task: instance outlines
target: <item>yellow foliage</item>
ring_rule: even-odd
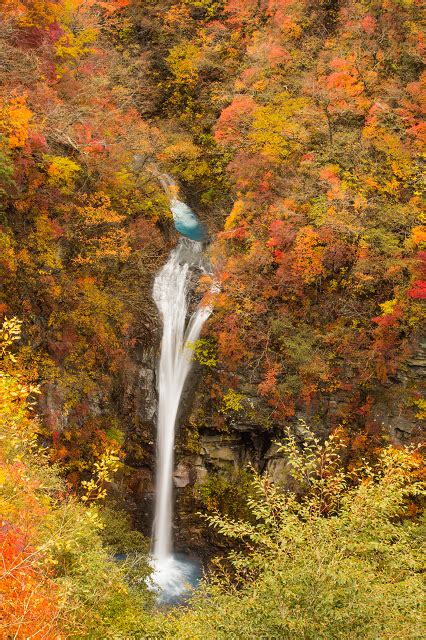
[[[47,168],[48,180],[49,185],[60,189],[63,194],[70,194],[73,189],[77,173],[81,170],[80,166],[69,158],[60,156],[51,156],[45,155],[44,159],[48,164]]]
[[[56,55],[61,59],[65,59],[69,58],[74,59],[78,59],[89,53],[93,52],[93,48],[88,47],[97,40],[98,33],[96,29],[88,28],[83,30],[76,35],[70,31],[63,35],[55,44]]]
[[[101,456],[98,462],[94,463],[94,476],[88,481],[82,481],[82,486],[85,488],[86,492],[82,499],[84,501],[97,501],[102,500],[107,496],[106,485],[111,481],[113,476],[119,468],[120,464],[119,456],[113,450],[106,450]]]
[[[76,11],[81,7],[89,6],[94,0],[26,0],[22,1],[18,0],[1,0],[1,8],[2,12],[16,19],[20,27],[28,28],[32,27],[46,29],[54,22],[68,22]]]
[[[176,176],[189,182],[195,178],[207,175],[210,169],[208,164],[201,156],[201,150],[191,140],[183,139],[169,146],[164,150],[163,154],[165,158],[171,165],[172,173]],[[173,192],[174,187],[170,188]]]
[[[418,412],[416,414],[416,418],[420,420],[425,420],[426,418],[426,400],[424,399],[419,399],[414,401],[414,405],[418,408]]]
[[[36,260],[40,268],[51,270],[61,269],[62,264],[52,227],[52,222],[46,214],[42,213],[36,217],[33,231],[28,236],[29,247],[32,249],[33,259],[37,256]],[[53,289],[50,289],[52,294]],[[61,291],[59,286],[59,292]]]
[[[243,406],[244,395],[235,391],[229,388],[228,390],[222,399],[222,404],[220,412],[226,414],[230,412],[228,411],[233,411],[237,412],[241,410]]]
[[[368,141],[374,148],[383,153],[389,165],[392,172],[395,177],[385,185],[384,191],[392,195],[397,192],[400,184],[399,181],[403,182],[409,180],[413,172],[413,168],[410,155],[397,135],[388,131],[385,127],[373,124],[364,127],[362,134],[363,138]]]
[[[164,156],[170,161],[175,161],[182,160],[191,161],[198,160],[201,154],[200,150],[191,140],[183,139],[176,143],[169,146],[165,148],[164,152]]]
[[[272,103],[257,108],[254,112],[254,119],[250,136],[264,154],[274,159],[286,158],[294,147],[306,138],[306,129],[300,116],[300,112],[307,106],[309,101],[302,97],[293,97],[287,92],[283,92],[276,96]]]
[[[14,343],[20,340],[22,321],[15,317],[5,319],[0,327],[0,359],[2,363],[2,370],[0,374],[0,421],[3,427],[7,425],[7,440],[0,435],[0,442],[5,445],[4,449],[1,453],[6,457],[10,456],[11,460],[19,460],[23,452],[18,453],[22,441],[32,448],[35,441],[35,434],[28,429],[29,425],[27,413],[28,406],[33,403],[30,396],[41,393],[37,386],[24,383],[20,374],[14,373],[13,377],[8,372],[11,368],[16,369],[16,357],[11,353]]]
[[[19,341],[21,337],[21,331],[22,321],[14,317],[9,320],[6,316],[0,330],[0,357],[3,358],[7,356],[14,362],[15,360],[14,356],[10,352],[10,348],[12,347],[13,343]]]
[[[73,263],[81,265],[85,264],[98,265],[100,260],[127,260],[131,252],[131,248],[128,242],[128,233],[123,223],[126,217],[113,208],[109,196],[101,192],[87,197],[83,199],[83,205],[74,209],[73,219],[75,224],[74,233],[75,240],[80,243],[80,254],[74,258]]]
[[[57,19],[58,15],[58,4],[50,0],[32,0],[25,2],[19,2],[19,0],[3,0],[2,5],[2,11],[6,12],[11,15],[17,18],[19,25],[23,27],[36,27],[41,28],[46,27]]]
[[[244,201],[239,199],[235,202],[231,211],[225,222],[224,226],[224,230],[228,230],[232,228],[235,224],[237,220],[242,212],[244,208]]]
[[[384,316],[392,314],[398,302],[396,299],[392,299],[380,304],[380,307],[382,311],[382,315]]]
[[[0,232],[0,268],[3,277],[6,273],[15,274],[17,266],[15,250],[9,235],[1,231]]]
[[[110,197],[106,194],[102,193],[97,193],[87,199],[87,204],[83,207],[79,207],[78,211],[87,225],[114,224],[120,223],[124,220],[124,216],[113,209],[112,206]]]
[[[181,42],[179,45],[172,48],[166,61],[175,79],[176,84],[186,86],[190,88],[194,86],[198,79],[198,66],[201,56],[201,52],[199,48],[189,41],[187,42]]]

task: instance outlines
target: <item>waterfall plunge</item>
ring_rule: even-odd
[[[152,563],[154,571],[151,580],[151,585],[159,594],[159,601],[168,602],[186,591],[186,583],[190,582],[195,567],[190,563],[177,559],[172,552],[172,508],[175,429],[178,410],[185,382],[191,367],[192,357],[192,345],[198,338],[203,325],[213,310],[211,304],[198,306],[186,325],[191,271],[191,267],[197,267],[203,271],[202,243],[181,238],[177,248],[172,251],[167,262],[155,278],[153,296],[162,318],[163,330],[158,385],[159,399],[157,436],[156,497],[153,539]]]

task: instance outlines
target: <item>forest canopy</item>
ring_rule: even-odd
[[[422,427],[426,418],[424,334],[426,231],[423,203],[425,131],[422,2],[414,0],[2,0],[0,10],[0,388],[0,636],[8,638],[313,638],[419,639],[424,636],[421,614]],[[183,416],[177,450],[183,461],[204,455],[202,436],[237,437],[258,447],[247,470],[245,453],[238,454],[241,468],[209,464],[199,486],[193,479],[180,504],[190,504],[198,533],[209,548],[209,572],[187,607],[161,611],[147,585],[150,546],[134,504],[150,495],[155,445],[150,421],[155,414],[155,373],[148,361],[157,357],[161,325],[152,298],[153,280],[178,238],[168,200],[157,175],[171,174],[181,195],[209,230],[205,250],[220,285],[212,314],[193,350],[201,380],[191,416]],[[267,475],[272,461],[284,460],[280,478]],[[194,295],[200,298],[212,283],[204,274]]]

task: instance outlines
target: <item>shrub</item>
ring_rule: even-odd
[[[283,448],[298,484],[305,492],[303,498],[290,491],[283,492],[263,477],[253,475],[254,497],[247,501],[253,517],[251,521],[232,520],[217,513],[206,518],[222,534],[240,545],[240,550],[231,552],[222,573],[202,589],[189,610],[175,613],[170,619],[170,637],[193,639],[295,639],[326,640],[356,638],[370,640],[397,638],[414,640],[423,637],[421,617],[422,590],[421,569],[422,529],[419,521],[410,521],[407,516],[424,491],[420,478],[422,463],[418,450],[390,448],[383,449],[375,466],[364,465],[353,471],[345,471],[340,455],[343,444],[335,434],[322,445],[311,435],[301,452],[291,434]]]

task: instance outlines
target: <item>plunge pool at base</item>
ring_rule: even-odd
[[[152,558],[151,565],[154,571],[147,580],[148,588],[152,591],[157,594],[157,603],[160,605],[177,605],[186,602],[191,596],[193,591],[198,585],[202,576],[202,569],[201,562],[195,558],[182,554],[175,553],[160,560]]]

